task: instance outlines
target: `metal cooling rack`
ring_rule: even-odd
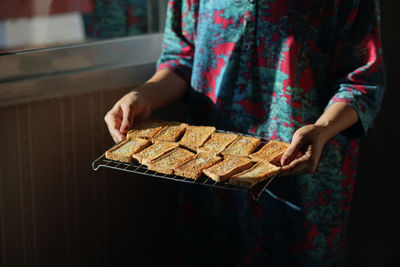
[[[252,196],[255,201],[259,200],[264,192],[265,192],[271,197],[297,211],[301,211],[301,208],[294,204],[284,199],[279,197],[269,190],[267,188],[279,174],[279,172],[269,179],[266,180],[257,184],[253,187],[249,189],[244,187],[233,185],[228,182],[217,182],[204,175],[197,179],[196,180],[176,175],[170,175],[157,172],[148,169],[147,166],[135,162],[127,163],[105,159],[105,154],[103,154],[92,163],[92,169],[96,171],[102,167],[121,171],[144,175],[164,179],[187,183],[213,187],[218,188],[242,192],[248,192]],[[239,135],[255,137],[260,138],[262,142],[260,146],[264,145],[267,141],[264,139],[257,136],[234,132],[217,130],[217,132],[232,133]]]
[[[250,189],[230,184],[227,182],[217,182],[203,175],[196,180],[180,176],[175,175],[171,175],[160,173],[150,170],[144,165],[133,162],[131,163],[126,163],[110,160],[105,158],[105,154],[103,154],[92,163],[92,168],[96,171],[102,167],[122,171],[138,174],[159,178],[187,183],[207,186],[243,192],[249,192],[256,201],[260,199],[261,195],[276,176],[276,175],[270,179],[266,181],[260,183]]]

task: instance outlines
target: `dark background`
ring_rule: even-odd
[[[375,130],[368,134],[362,143],[360,160],[348,231],[348,258],[351,266],[400,266],[400,247],[399,240],[400,234],[399,230],[400,222],[399,192],[400,184],[398,151],[399,153],[398,139],[399,135],[398,128],[400,111],[398,110],[399,88],[397,80],[400,75],[400,47],[399,12],[400,2],[395,0],[381,0],[382,34],[385,64],[387,76],[387,90],[385,94],[382,108],[375,125]]]

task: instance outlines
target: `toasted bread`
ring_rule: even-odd
[[[283,154],[289,146],[291,144],[282,142],[279,141],[271,140],[266,144],[258,151],[254,153],[249,155],[249,157],[255,161],[263,161],[278,164]]]
[[[227,147],[222,153],[224,155],[249,156],[248,155],[252,152],[261,144],[261,140],[259,138],[246,136],[240,136]]]
[[[274,165],[267,162],[258,162],[249,169],[232,176],[229,180],[229,183],[236,185],[242,186],[248,188],[250,188],[260,182],[270,178],[278,172],[280,168]]]
[[[127,137],[133,137],[152,138],[160,131],[165,127],[166,127],[167,122],[165,121],[158,120],[152,119],[148,119],[140,122],[136,125],[127,133]]]
[[[236,156],[230,155],[224,156],[224,160],[204,170],[202,172],[215,181],[220,182],[229,179],[233,175],[251,167],[252,166],[252,162],[249,158],[245,157]]]
[[[156,141],[167,141],[174,142],[183,134],[186,129],[188,125],[186,123],[176,122],[167,122],[166,127],[165,127],[161,130],[152,138],[153,142]]]
[[[193,179],[198,179],[201,175],[203,170],[210,167],[215,164],[221,161],[223,159],[222,158],[212,153],[200,152],[192,159],[184,164],[181,165],[174,169],[174,174],[178,175]]]
[[[136,159],[139,163],[144,164],[146,164],[155,159],[165,154],[170,151],[179,146],[177,143],[171,142],[167,142],[157,141],[157,142],[138,153],[137,154],[133,154],[132,157]]]
[[[220,153],[239,136],[235,135],[237,134],[229,133],[220,133],[216,132],[211,135],[211,136],[198,150],[198,152],[208,152],[216,154]]]
[[[145,139],[139,138],[128,138],[106,151],[105,156],[108,159],[115,160],[128,163],[132,161],[132,155],[139,152],[149,145],[150,141]]]
[[[173,174],[173,169],[193,158],[194,158],[195,154],[192,152],[183,148],[178,147],[176,148],[154,160],[150,161],[147,165],[148,169],[162,173],[169,174]]]
[[[194,151],[197,151],[198,148],[202,146],[205,142],[211,135],[216,129],[215,127],[205,126],[188,126],[185,133],[179,143],[181,145]]]

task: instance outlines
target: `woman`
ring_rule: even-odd
[[[280,193],[294,202],[301,208],[300,212],[267,196],[255,203],[244,194],[198,188],[185,188],[180,192],[179,225],[179,262],[191,265],[215,264],[284,266],[289,265],[329,266],[343,263],[345,232],[355,179],[359,140],[370,128],[380,106],[385,84],[379,27],[378,1],[370,0],[332,1],[253,0],[241,1],[169,0],[163,50],[154,76],[142,86],[121,98],[105,117],[109,130],[115,141],[120,141],[136,121],[150,116],[151,111],[167,104],[188,93],[190,101],[190,122],[215,126],[220,129],[244,132],[291,143],[281,160],[283,174],[287,176],[279,179]],[[302,157],[295,158],[299,151]]]

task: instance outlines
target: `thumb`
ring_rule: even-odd
[[[125,105],[121,105],[122,115],[122,121],[120,129],[121,132],[124,133],[128,132],[132,127],[134,119],[134,116],[130,106]]]
[[[301,142],[298,141],[298,139],[293,139],[290,145],[286,150],[284,153],[281,158],[281,165],[283,166],[287,165],[294,160],[294,159],[300,151],[302,149],[302,145]]]

